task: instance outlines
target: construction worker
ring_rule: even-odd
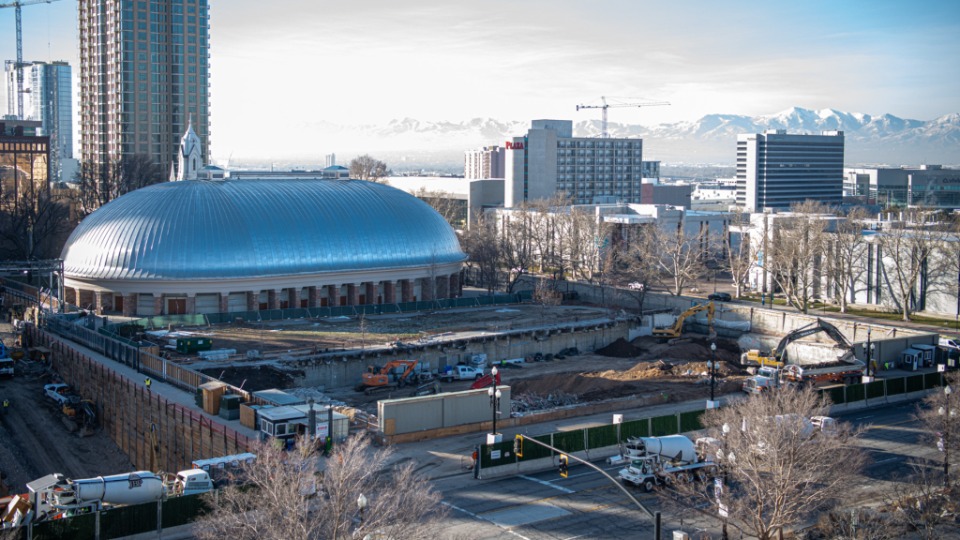
[[[144,383],[147,389],[150,390],[150,389],[152,382],[150,378],[148,377],[146,378],[145,379],[145,383]]]
[[[3,411],[5,414],[9,408],[10,404],[10,400],[5,398],[2,403]]]

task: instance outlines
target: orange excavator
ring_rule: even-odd
[[[362,391],[369,395],[377,391],[410,385],[415,385],[426,381],[429,377],[423,377],[416,372],[417,360],[392,360],[378,370],[375,366],[368,366],[368,373],[363,373],[361,383],[356,387],[356,391]]]

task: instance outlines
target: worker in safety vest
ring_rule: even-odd
[[[9,399],[4,399],[2,403],[3,411],[5,412],[9,409],[10,403]]]
[[[145,379],[145,385],[148,390],[150,389],[152,382],[150,378],[148,377],[146,378]]]

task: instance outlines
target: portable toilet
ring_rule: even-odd
[[[924,351],[913,347],[910,347],[901,352],[900,357],[900,368],[909,371],[915,371],[923,365],[923,361]]]

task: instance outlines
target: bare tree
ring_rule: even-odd
[[[0,200],[0,257],[7,259],[19,259],[50,258],[58,256],[71,226],[67,205],[57,201],[46,186],[37,186],[32,182],[21,182],[19,190],[3,190]]]
[[[686,233],[681,220],[676,227],[662,228],[656,225],[647,226],[641,240],[648,254],[659,268],[660,281],[666,286],[671,294],[678,296],[688,287],[706,275],[707,271],[705,263],[707,255],[704,250],[709,241],[707,230],[701,230],[693,234]]]
[[[791,211],[793,215],[778,219],[773,232],[773,253],[764,255],[763,267],[770,275],[787,299],[788,303],[805,314],[818,293],[827,222],[824,218],[827,213],[827,207],[811,200],[792,206]]]
[[[689,484],[680,488],[690,495],[709,501],[717,511],[724,508],[734,526],[762,540],[768,540],[788,529],[839,504],[865,462],[865,453],[850,442],[862,433],[841,422],[832,433],[818,432],[809,423],[809,417],[826,414],[830,403],[813,389],[801,389],[787,389],[743,399],[723,408],[708,410],[703,419],[710,434],[721,441],[722,447],[718,455],[726,483],[721,490],[703,490]]]
[[[904,212],[904,221],[901,225],[886,228],[877,237],[877,241],[882,251],[883,261],[890,261],[882,265],[884,274],[894,289],[893,300],[902,314],[902,320],[909,321],[912,313],[919,308],[919,297],[924,296],[926,291],[917,290],[923,276],[932,277],[938,275],[946,262],[946,257],[937,257],[947,236],[944,225],[938,222],[936,214],[928,210],[920,209],[912,209]],[[923,280],[923,284],[929,284],[930,280]]]
[[[945,385],[942,389],[928,395],[923,401],[923,406],[918,409],[917,417],[925,428],[927,441],[938,448],[942,455],[942,466],[943,482],[948,485],[956,482],[956,480],[951,481],[951,468],[960,461],[960,372],[953,372],[944,376]]]
[[[383,182],[388,173],[387,166],[385,163],[366,154],[353,159],[349,165],[349,173],[351,178],[356,179],[374,182]]]
[[[830,540],[892,540],[902,535],[902,531],[895,521],[887,514],[864,508],[855,508],[848,510],[832,510],[820,516],[817,523],[817,533],[807,533],[807,540],[817,539]]]
[[[867,246],[866,238],[863,233],[863,223],[868,217],[866,210],[858,207],[852,210],[841,220],[837,224],[837,231],[829,238],[827,246],[827,258],[830,271],[830,277],[833,283],[833,294],[840,307],[841,313],[845,313],[849,302],[854,301],[856,283],[861,279],[866,270],[865,259],[865,253]]]
[[[603,242],[610,236],[611,228],[608,224],[602,222],[598,223],[595,215],[575,207],[570,210],[563,228],[562,234],[564,267],[570,269],[571,276],[575,279],[585,279],[592,282],[597,276],[600,271],[600,262],[602,258]]]
[[[503,215],[503,219],[499,222],[498,237],[502,261],[508,270],[507,292],[512,293],[523,274],[529,272],[536,260],[534,251],[533,236],[533,222],[536,216],[531,212],[529,206],[523,205],[513,212]]]
[[[491,295],[498,286],[498,272],[500,268],[502,259],[500,249],[501,245],[498,238],[495,224],[488,218],[488,214],[482,213],[477,219],[467,230],[461,232],[460,236],[461,246],[469,258],[467,264],[476,268],[479,273],[480,286],[485,287]]]
[[[545,323],[546,312],[550,307],[562,304],[562,293],[555,289],[556,284],[543,278],[537,280],[532,300],[540,306],[541,324]]]
[[[642,315],[644,302],[651,286],[657,281],[658,269],[655,259],[649,251],[649,246],[643,242],[627,243],[623,250],[618,252],[616,259],[609,266],[608,275],[613,283],[621,289],[626,291],[629,296],[636,302],[638,315]]]
[[[911,467],[911,474],[902,481],[895,483],[885,497],[885,501],[895,520],[909,531],[917,532],[926,540],[935,540],[943,537],[943,533],[954,528],[957,517],[960,513],[960,505],[957,501],[957,490],[944,486],[942,473],[920,462],[912,462]]]
[[[243,469],[243,484],[226,487],[219,494],[206,498],[213,510],[198,520],[194,533],[202,540],[288,539],[293,540],[362,538],[368,534],[384,538],[423,538],[429,536],[443,512],[439,504],[440,496],[425,479],[415,474],[412,463],[393,467],[389,463],[390,449],[373,449],[364,437],[352,437],[334,449],[330,458],[320,458],[314,454],[312,445],[301,440],[293,451],[285,452],[265,443],[257,449],[257,461]]]
[[[740,298],[743,289],[747,284],[750,271],[754,265],[754,259],[751,250],[751,243],[747,233],[750,224],[748,215],[742,208],[738,207],[732,212],[722,244],[725,257],[722,261],[723,268],[730,273],[735,292],[735,298]],[[733,242],[733,233],[738,233],[740,242]]]
[[[429,190],[424,187],[421,187],[412,194],[427,203],[442,216],[450,225],[456,229],[462,229],[466,227],[466,208],[462,200],[455,199],[452,193],[441,190]]]
[[[77,193],[77,206],[80,214],[84,216],[113,200],[125,194],[147,186],[166,181],[163,168],[148,156],[140,154],[133,154],[111,163],[99,164],[91,162],[82,162],[76,176],[79,186]]]

